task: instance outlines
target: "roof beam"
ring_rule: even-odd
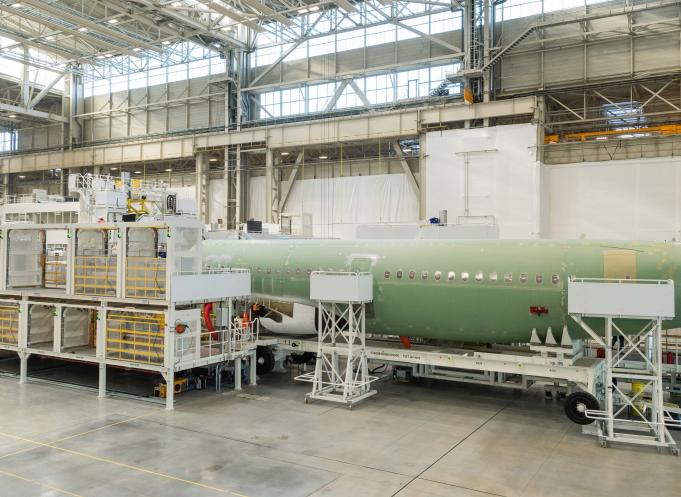
[[[279,212],[282,212],[285,206],[292,188],[297,176],[300,166],[304,159],[305,149],[303,148],[299,153],[296,159],[294,166],[289,175],[288,182],[284,185],[280,196],[279,203]]]
[[[34,108],[51,90],[64,76],[65,72],[59,74],[42,89],[28,104],[28,108],[29,110]]]
[[[0,103],[0,111],[21,115],[34,118],[54,121],[64,123],[69,123],[69,118],[56,114],[36,110],[14,105],[4,103]]]
[[[225,6],[216,2],[212,0],[198,0],[204,5],[205,5],[217,13],[235,21],[243,24],[253,30],[257,32],[264,32],[265,30],[260,26],[234,11],[226,8]]]
[[[261,14],[265,15],[280,22],[286,26],[289,27],[293,26],[293,23],[285,16],[261,2],[257,0],[241,0],[242,2]]]
[[[61,32],[67,32],[85,41],[101,48],[104,48],[137,57],[137,53],[133,51],[98,38],[91,35],[86,32],[82,32],[59,24],[21,10],[10,7],[0,4],[0,11],[6,12],[13,15],[18,16],[31,21]]]
[[[396,18],[392,17],[384,12],[380,9],[374,7],[374,11],[383,17],[391,23],[427,39],[433,43],[439,45],[452,51],[457,53],[461,53],[461,48],[451,44],[433,36],[423,32],[413,27],[408,25],[401,22]]]
[[[59,18],[65,19],[72,23],[81,25],[104,35],[118,40],[128,44],[135,48],[139,47],[159,53],[163,52],[161,49],[142,40],[129,36],[118,31],[99,24],[91,20],[70,13],[38,0],[23,0],[23,2],[45,12],[47,12]]]
[[[347,0],[334,0],[334,3],[336,3],[336,5],[344,10],[349,13],[357,12],[357,11],[356,7]]]

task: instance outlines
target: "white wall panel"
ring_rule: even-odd
[[[456,222],[457,217],[465,214],[466,183],[466,153],[468,153],[468,196],[470,216],[493,216],[500,227],[500,238],[535,238],[539,236],[539,212],[540,170],[535,148],[537,132],[536,126],[532,123],[484,128],[451,130],[427,133],[426,186],[426,212],[428,217],[436,216],[441,209],[447,209],[449,222]]]
[[[295,214],[312,213],[314,236],[347,239],[355,239],[357,226],[366,224],[389,223],[406,223],[413,224],[418,221],[418,200],[404,174],[386,174],[382,175],[341,177],[329,179],[310,179],[297,181],[293,187],[283,212]],[[262,220],[265,212],[265,177],[250,178],[249,187],[249,218]]]
[[[681,239],[681,158],[659,158],[570,164],[542,167],[547,220],[545,236],[552,238],[571,239],[577,238],[602,239],[666,240]]]

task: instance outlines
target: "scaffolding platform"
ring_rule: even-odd
[[[680,454],[677,444],[669,432],[670,427],[681,427],[681,422],[675,419],[671,410],[663,401],[662,322],[675,317],[674,284],[673,280],[589,279],[572,277],[568,282],[568,313],[595,342],[605,350],[604,370],[605,386],[601,409],[586,405],[581,406],[585,417],[596,421],[594,430],[585,427],[586,432],[598,436],[601,445],[605,447],[610,443],[621,443],[654,446],[660,449],[667,448],[675,455]]]
[[[246,358],[254,365],[258,334],[258,323],[237,318],[237,304],[251,295],[250,271],[236,268],[203,269],[201,258],[201,226],[197,219],[172,218],[161,221],[100,224],[52,225],[0,225],[0,349],[18,353],[20,360],[20,382],[28,380],[27,358],[36,355],[99,365],[99,396],[106,396],[106,370],[108,366],[155,372],[162,374],[168,385],[173,385],[176,373],[194,368],[233,362],[240,372],[242,360]],[[66,242],[61,248],[59,263],[54,262],[54,252],[48,241],[63,238]],[[55,288],[50,275],[59,264],[59,274],[63,275],[61,287]],[[173,388],[167,388],[166,408],[174,406]],[[252,366],[251,382],[256,382]],[[235,374],[237,387],[241,376]]]
[[[312,382],[312,391],[306,395],[306,402],[313,400],[321,400],[342,403],[350,407],[377,393],[370,388],[371,383],[379,378],[369,375],[366,351],[365,305],[373,300],[373,281],[371,273],[313,271],[310,276],[310,298],[318,303],[318,332],[315,371],[298,376],[295,380]]]

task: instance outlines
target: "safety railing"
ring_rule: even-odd
[[[108,296],[112,296],[116,295],[116,283],[117,259],[115,255],[76,255],[74,258],[74,293],[78,294]]]
[[[190,361],[221,355],[248,351],[256,347],[259,336],[259,321],[254,321],[244,324],[238,318],[230,326],[210,331],[203,329],[200,336],[198,354],[196,348],[196,335],[189,332],[175,333],[175,364],[180,364]]]
[[[66,258],[62,255],[47,255],[45,259],[44,270],[44,286],[47,288],[65,288],[66,284],[66,275],[67,271]]]
[[[128,256],[126,262],[126,297],[137,298],[164,299],[166,296],[166,258],[154,257]]]
[[[110,359],[116,359],[152,365],[163,365],[164,361],[165,340],[164,338],[165,318],[163,313],[146,313],[109,310],[106,317],[106,357]]]

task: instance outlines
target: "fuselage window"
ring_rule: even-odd
[[[296,274],[300,274],[301,271],[300,268],[296,268]]]
[[[271,274],[271,268],[267,268],[266,272],[267,274]]]
[[[463,272],[462,271],[461,276],[462,281],[468,281],[469,277],[469,273],[467,272]]]
[[[475,279],[477,282],[482,281],[484,277],[482,272],[478,271],[480,272],[476,272]]]
[[[535,279],[536,284],[543,284],[543,275],[541,274],[536,274]]]
[[[513,280],[513,273],[511,272],[506,272],[504,276],[504,281],[507,283],[511,283]]]
[[[490,281],[494,281],[495,283],[498,279],[498,275],[497,272],[491,272],[489,275],[489,277]]]
[[[526,273],[521,273],[519,278],[521,283],[527,283],[528,279],[528,274]]]
[[[307,271],[307,275],[310,275],[312,271],[312,270],[308,268]]]
[[[410,271],[408,276],[409,278],[409,279],[413,280],[415,277],[415,273],[414,271]]]
[[[553,274],[551,280],[553,284],[559,284],[560,282],[560,276],[557,274]]]
[[[401,279],[403,275],[403,272],[400,270],[399,269],[396,273],[396,275],[397,279]]]
[[[423,271],[421,275],[421,276],[423,280],[427,280],[428,278],[428,271]]]
[[[390,277],[390,271],[385,271],[384,273],[384,277],[385,279],[389,279]]]
[[[455,278],[455,272],[451,271],[447,273],[449,274],[448,275],[447,278],[449,281],[453,281]]]
[[[438,281],[441,279],[442,273],[440,271],[436,271],[434,274],[434,279]]]

